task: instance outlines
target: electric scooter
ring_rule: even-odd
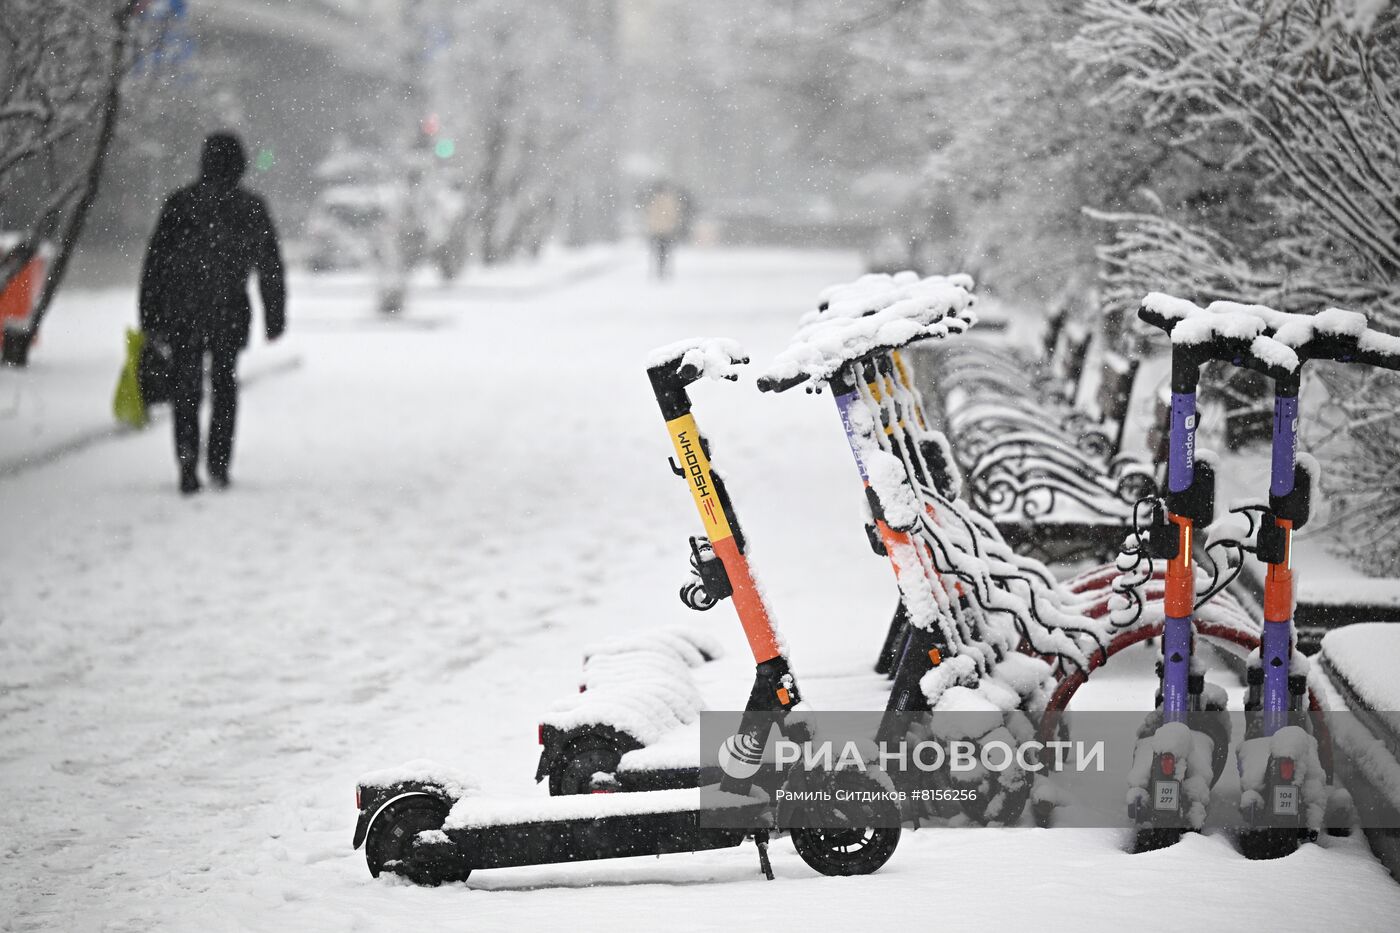
[[[693,416],[687,387],[702,377],[735,379],[734,368],[748,360],[728,341],[690,341],[657,351],[647,370],[676,453],[676,465],[686,478],[708,537],[693,542],[706,592],[715,599],[732,597],[756,662],[753,688],[738,729],[719,751],[724,777],[716,787],[499,801],[472,794],[468,783],[428,767],[396,769],[363,776],[355,790],[359,815],[352,845],[363,846],[372,876],[389,870],[422,885],[465,880],[473,870],[727,848],[752,838],[759,851],[761,871],[773,878],[766,850],[771,829],[789,826],[797,853],[815,870],[828,875],[866,874],[878,870],[894,852],[900,835],[898,808],[884,796],[884,786],[862,772],[772,771],[761,764],[773,728],[795,743],[808,738],[805,728],[788,716],[801,698],[774,625],[752,576],[732,508],[720,489]],[[799,801],[812,798],[834,781],[857,791],[839,826],[807,826]],[[781,788],[787,803],[774,805]]]
[[[1184,831],[1202,826],[1211,786],[1220,778],[1227,760],[1231,730],[1222,689],[1207,689],[1203,670],[1194,663],[1196,593],[1194,561],[1195,533],[1212,523],[1215,511],[1214,466],[1198,456],[1195,440],[1197,422],[1196,395],[1202,365],[1218,360],[1245,366],[1277,379],[1287,379],[1292,351],[1267,335],[1264,321],[1247,313],[1211,313],[1189,302],[1155,293],[1148,295],[1139,310],[1140,319],[1171,336],[1171,412],[1165,509],[1157,503],[1148,540],[1153,557],[1166,561],[1165,609],[1157,702],[1159,713],[1144,727],[1135,753],[1128,813],[1137,828],[1135,850],[1140,852],[1172,845]]]
[[[1312,360],[1358,363],[1389,369],[1400,369],[1400,339],[1372,332],[1363,314],[1332,308],[1313,315],[1287,314],[1262,306],[1214,302],[1208,312],[1252,314],[1262,319],[1269,334],[1296,354],[1296,364],[1273,373],[1274,399],[1268,505],[1261,512],[1253,552],[1264,565],[1262,644],[1247,666],[1246,735],[1239,751],[1244,827],[1240,835],[1241,851],[1251,859],[1278,858],[1297,850],[1300,840],[1315,838],[1321,815],[1334,827],[1341,823],[1329,793],[1313,719],[1308,713],[1308,661],[1296,652],[1293,535],[1309,521],[1315,461],[1297,456],[1302,365]]]
[[[1028,590],[1025,568],[1014,567],[993,582],[986,562],[975,551],[962,564],[977,564],[981,577],[970,576],[938,530],[948,501],[940,490],[957,489],[956,471],[940,435],[924,430],[926,422],[897,352],[916,340],[953,337],[972,326],[971,295],[951,278],[921,281],[903,301],[943,301],[943,327],[933,333],[901,335],[878,318],[887,310],[864,308],[855,300],[845,313],[807,318],[797,337],[758,385],[766,391],[782,391],[807,383],[810,392],[831,389],[866,496],[873,548],[891,560],[907,621],[897,618],[885,640],[893,658],[894,681],[887,713],[928,712],[957,690],[961,708],[1004,714],[990,719],[1033,734],[1033,727],[1016,714],[1032,698],[1023,689],[1028,682],[1036,688],[1049,679],[1051,668],[1043,660],[1016,652],[1020,638],[1011,625],[991,622],[992,614],[1034,620],[1036,610],[1012,590]],[[964,810],[975,819],[1014,823],[1028,797],[1029,779],[1004,773],[988,781]],[[876,738],[883,745],[900,742],[911,722],[907,716],[889,715]],[[1040,642],[1088,663],[1078,645],[1065,637]],[[1018,668],[1011,682],[999,682],[1001,664]],[[1092,628],[1081,616],[1062,613],[1059,621]],[[954,509],[947,521],[963,524],[968,518]],[[1053,582],[1038,578],[1037,585],[1046,590]]]
[[[700,707],[687,708],[672,717],[662,697],[652,696],[645,701],[658,709],[648,717],[618,716],[612,692],[594,697],[586,679],[589,692],[561,703],[543,718],[539,734],[542,748],[536,779],[549,778],[551,793],[583,793],[603,791],[632,791],[696,786],[717,777],[716,769],[677,761],[688,756],[670,751],[662,755],[633,755],[659,739],[656,723],[664,721],[672,747],[682,725],[692,724]],[[841,330],[846,324],[832,319],[861,317],[888,309],[902,299],[905,304],[886,313],[885,325],[901,331],[900,338],[904,343],[922,333],[917,328],[927,325],[944,332],[947,309],[937,303],[951,296],[970,305],[971,279],[962,276],[921,280],[905,276],[899,283],[862,281],[849,286],[827,289],[819,312],[804,319],[804,327]],[[692,580],[681,589],[681,600],[693,609],[705,611],[716,604],[704,579],[713,562],[706,541],[692,541]],[[888,692],[886,710],[897,713],[927,710],[918,684],[928,665],[919,661],[906,666]],[[885,638],[905,637],[907,615],[902,598]],[[942,586],[934,579],[909,583],[926,603],[931,596],[924,588]],[[872,522],[866,528],[878,553],[886,553]],[[603,660],[590,658],[586,660],[586,675]],[[921,304],[919,297],[939,291],[947,292]],[[940,593],[932,597],[945,605],[948,598]],[[723,483],[716,479],[717,489],[723,498]],[[954,322],[955,333],[968,324]],[[636,689],[634,685],[621,685],[626,693]],[[931,643],[920,655],[934,649]]]

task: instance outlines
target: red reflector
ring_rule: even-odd
[[[541,745],[545,745],[544,734],[544,725],[540,723],[537,727],[537,744]]]
[[[1160,757],[1160,767],[1163,774],[1170,777],[1174,774],[1176,763],[1175,755],[1171,753],[1163,753]]]
[[[1278,770],[1280,778],[1286,782],[1292,782],[1295,774],[1295,763],[1293,759],[1289,758],[1280,758],[1278,761]]]
[[[591,794],[610,794],[614,792],[610,789],[604,788],[595,788],[590,791]]]
[[[357,785],[355,793],[355,802],[357,810],[362,808],[361,799],[361,790]]]
[[[579,694],[585,693],[587,688],[585,683],[580,683],[578,690]]]

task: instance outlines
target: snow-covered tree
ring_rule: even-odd
[[[1171,148],[1201,163],[1193,181],[1200,197],[1164,195],[1183,176],[1160,172],[1148,180],[1152,211],[1096,213],[1116,231],[1100,251],[1111,300],[1127,307],[1148,289],[1174,289],[1201,298],[1240,297],[1306,313],[1334,304],[1362,311],[1392,330],[1400,327],[1400,9],[1391,0],[1221,0],[1217,2],[1086,0],[1083,26],[1068,48],[1105,108],[1138,115],[1144,127],[1169,133]],[[1310,443],[1329,465],[1322,484],[1346,533],[1332,536],[1331,543],[1372,571],[1394,573],[1400,565],[1400,476],[1392,467],[1400,444],[1400,382],[1390,374],[1327,370],[1309,394],[1331,400],[1322,412],[1309,412]]]
[[[1105,253],[1111,283],[1126,302],[1150,287],[1179,287],[1207,297],[1241,294],[1292,310],[1313,311],[1327,303],[1354,307],[1391,326],[1400,325],[1400,83],[1400,16],[1394,3],[1365,0],[1224,0],[1220,2],[1087,0],[1082,11],[1086,22],[1068,48],[1085,74],[1102,82],[1097,103],[1140,114],[1145,127],[1169,129],[1173,150],[1190,154],[1209,172],[1235,179],[1230,188],[1200,203],[1166,204],[1159,217],[1118,214],[1105,217],[1119,224],[1118,238]],[[1234,208],[1222,217],[1221,204],[1234,199]]]
[[[453,8],[444,20],[446,43],[437,80],[435,97],[446,133],[453,139],[453,172],[463,184],[469,203],[459,226],[470,254],[488,265],[536,248],[556,221],[563,221],[584,187],[593,186],[609,198],[615,152],[611,138],[611,12],[606,5],[548,0],[526,6],[504,0],[482,0]],[[595,212],[611,205],[594,203]]]
[[[26,334],[17,338],[27,347],[62,280],[95,198],[120,111],[123,83],[138,45],[159,27],[138,23],[144,3],[136,0],[5,0],[0,21],[0,198],[21,203],[12,213],[24,216],[25,234],[19,246],[0,258],[0,288],[18,272],[41,239],[55,241],[57,250]]]

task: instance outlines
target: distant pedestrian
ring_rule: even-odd
[[[659,280],[667,278],[670,271],[670,257],[676,240],[683,235],[687,219],[687,200],[684,192],[670,183],[663,182],[653,187],[645,206],[645,221],[652,248],[654,273]]]
[[[215,133],[204,140],[199,179],[171,194],[164,204],[145,257],[139,300],[141,328],[172,349],[174,436],[180,491],[188,496],[201,488],[197,469],[201,443],[199,412],[202,400],[206,357],[209,363],[212,404],[206,459],[208,478],[217,488],[228,486],[237,407],[237,355],[248,343],[251,321],[248,279],[255,270],[258,276],[267,340],[278,340],[285,328],[285,290],[278,238],[265,201],[239,185],[248,163],[241,141],[230,133]]]

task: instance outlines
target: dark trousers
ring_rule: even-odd
[[[655,274],[658,279],[664,279],[668,277],[669,271],[669,259],[672,246],[672,238],[665,236],[653,236],[652,241],[655,266]]]
[[[234,341],[194,337],[176,341],[173,351],[174,384],[172,400],[176,457],[182,472],[194,471],[198,463],[201,444],[199,413],[203,397],[205,361],[208,357],[212,408],[208,434],[207,467],[210,475],[227,475],[231,459],[237,408],[237,357],[241,347]]]

